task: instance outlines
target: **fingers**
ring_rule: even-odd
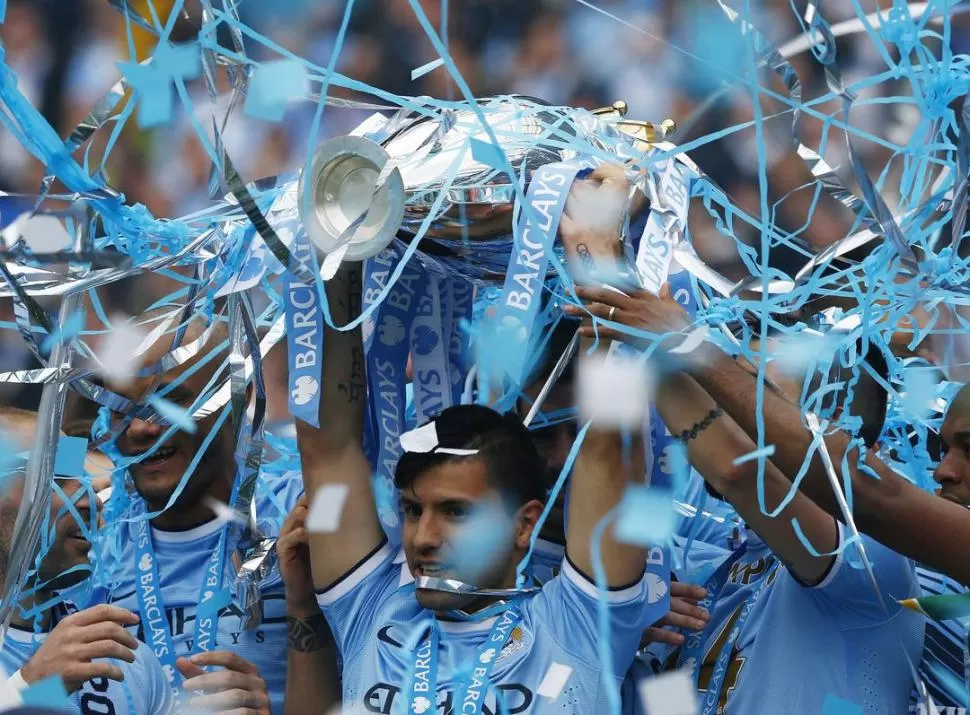
[[[586,303],[599,303],[611,307],[616,307],[618,311],[622,309],[632,309],[635,304],[636,299],[642,299],[643,291],[634,291],[632,295],[628,295],[615,289],[599,286],[582,285],[576,287],[576,295]]]
[[[623,310],[607,304],[596,302],[589,302],[582,306],[578,306],[574,304],[567,304],[562,308],[567,314],[578,317],[587,317],[591,315],[604,321],[624,322],[620,318],[626,313]],[[612,310],[612,317],[610,314]]]
[[[193,655],[190,662],[200,666],[221,666],[233,671],[245,674],[259,675],[255,666],[247,660],[229,651],[209,651]]]
[[[179,657],[176,661],[176,667],[185,679],[191,679],[206,673],[202,668],[194,664],[189,658],[183,657]]]
[[[242,710],[241,711],[258,712],[269,705],[268,695],[261,691],[251,691],[243,689],[235,688],[212,694],[195,697],[189,701],[189,705],[202,711],[219,712]]]
[[[602,182],[607,181],[621,182],[626,183],[626,170],[622,165],[614,163],[604,163],[597,167],[587,176],[587,180],[592,181],[598,181]]]
[[[76,656],[79,660],[90,661],[99,658],[111,658],[125,661],[131,663],[135,662],[135,656],[133,650],[113,640],[102,640],[76,646]]]
[[[665,643],[677,646],[681,645],[686,641],[682,634],[673,631],[669,631],[662,628],[651,627],[645,630],[641,638],[640,648],[644,648],[653,643]]]
[[[702,631],[707,625],[709,617],[703,616],[686,615],[682,613],[671,611],[659,622],[663,625],[695,631]]]
[[[280,539],[300,527],[302,527],[305,522],[308,511],[308,501],[305,494],[295,505],[285,520],[280,530],[279,535]]]
[[[612,340],[623,342],[630,342],[633,337],[629,334],[615,329],[602,326],[581,326],[577,332],[581,337],[598,338],[605,341]]]
[[[285,551],[298,545],[309,545],[309,531],[302,525],[285,535],[281,535],[278,539],[277,546],[277,551],[281,550]]]
[[[258,692],[264,688],[264,682],[259,676],[243,673],[233,670],[222,670],[214,672],[209,672],[183,681],[183,689],[190,692],[213,693],[235,690]],[[235,706],[243,705],[246,703],[236,703]]]
[[[61,677],[66,681],[77,682],[83,683],[94,678],[104,677],[114,681],[120,682],[124,682],[124,673],[120,667],[109,662],[100,661],[78,664],[76,666],[67,668]]]
[[[670,592],[672,597],[676,597],[692,599],[696,601],[700,601],[707,597],[708,593],[706,589],[700,586],[694,584],[690,584],[678,581],[672,581],[670,585]]]
[[[66,618],[63,622],[70,622],[74,625],[81,626],[89,625],[106,621],[111,621],[123,625],[136,625],[139,620],[137,615],[126,609],[106,604],[102,604],[83,610]]]
[[[81,627],[78,633],[80,642],[87,643],[109,640],[116,642],[132,650],[138,649],[138,641],[122,626],[117,623],[109,622],[105,622]]]

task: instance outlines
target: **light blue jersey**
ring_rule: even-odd
[[[967,644],[967,619],[940,621],[927,619],[925,623],[925,635],[922,659],[919,666],[919,675],[927,687],[929,693],[938,708],[950,708],[967,707],[967,702],[970,697],[970,673],[965,662],[965,648]],[[949,595],[963,594],[968,590],[960,583],[935,571],[918,566],[917,573],[923,596]],[[917,710],[917,697],[914,692],[913,711]]]
[[[703,704],[714,668],[733,631],[745,605],[760,592],[728,655],[716,711],[728,715],[818,715],[828,694],[852,702],[866,713],[890,714],[907,713],[913,678],[907,659],[915,665],[919,660],[923,642],[923,618],[899,606],[896,601],[919,593],[914,564],[865,536],[863,542],[884,602],[880,603],[864,569],[854,567],[840,554],[821,583],[811,588],[800,584],[780,563],[756,534],[748,530],[746,551],[730,567],[700,649],[699,701]],[[667,661],[667,668],[676,667],[681,652],[678,648]]]
[[[413,583],[407,583],[393,549],[386,542],[319,597],[343,658],[343,694],[345,707],[361,706],[368,712],[396,715],[408,709],[410,675],[418,641],[432,626],[439,630],[436,710],[422,702],[420,712],[435,715],[464,713],[466,687],[470,682],[473,661],[494,628],[508,613],[478,622],[451,622],[438,620],[416,602]],[[601,662],[597,624],[598,590],[566,560],[559,575],[545,584],[539,593],[520,602],[521,619],[501,641],[497,652],[480,655],[480,662],[494,658],[494,669],[482,698],[481,715],[498,715],[500,698],[508,715],[528,714],[585,715],[609,712],[605,683],[600,680]],[[628,588],[608,592],[604,600],[611,616],[608,646],[614,666],[610,676],[617,689],[637,649],[642,629],[665,615],[669,607],[668,583],[656,574],[664,572],[664,564],[649,564],[643,579]],[[536,692],[553,663],[572,669],[560,694],[554,700]],[[652,550],[653,559],[664,560],[662,549]]]
[[[217,549],[224,524],[217,519],[192,529],[183,531],[150,530],[161,594],[176,656],[187,656],[198,651],[195,641],[197,612],[204,575],[210,558]],[[282,714],[286,679],[287,633],[284,586],[276,568],[261,582],[261,622],[251,631],[244,628],[244,614],[232,603],[219,609],[215,640],[207,650],[229,650],[251,662],[266,682],[274,715]],[[164,643],[151,632],[146,635],[144,623],[151,620],[151,614],[142,614],[139,595],[136,591],[142,564],[137,564],[136,546],[126,525],[120,525],[118,547],[105,554],[103,563],[98,566],[108,574],[109,602],[139,614],[141,622],[130,630],[140,639],[150,644],[160,659],[164,658]],[[302,494],[302,479],[299,473],[292,472],[282,475],[260,475],[256,496],[260,525],[268,537],[277,534],[282,520]],[[225,559],[223,585],[231,588],[236,574],[231,559]]]
[[[686,539],[692,537],[693,541],[733,550],[744,535],[743,523],[731,504],[707,493],[703,477],[695,469],[691,468],[689,477],[686,481],[682,492],[674,498],[691,509],[692,515],[685,514],[683,508],[678,508],[678,515],[674,533]]]
[[[112,660],[124,673],[124,681],[120,682],[101,677],[84,682],[81,687],[70,696],[71,711],[83,715],[167,715],[175,712],[176,703],[161,665],[148,646],[143,643],[139,643],[133,664],[120,660]],[[46,637],[45,633],[36,634],[30,631],[11,626],[7,632],[0,655],[0,663],[9,675],[20,669],[39,648]]]

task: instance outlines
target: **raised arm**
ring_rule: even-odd
[[[620,502],[630,482],[643,482],[645,465],[643,437],[636,428],[625,446],[623,433],[613,429],[604,429],[594,423],[586,434],[576,460],[570,482],[567,527],[567,557],[585,576],[594,577],[592,539],[602,519]],[[620,249],[618,201],[627,195],[628,187],[619,168],[605,165],[591,175],[588,182],[578,182],[574,186],[560,226],[560,234],[572,272],[578,283],[613,277]],[[611,527],[605,529],[599,546],[608,586],[612,588],[628,586],[642,578],[646,561],[646,549],[617,541]],[[580,343],[580,355],[587,353],[593,342],[588,339]]]
[[[380,544],[384,537],[377,515],[370,482],[371,470],[362,448],[365,398],[365,362],[360,329],[343,332],[327,328],[324,334],[319,429],[296,419],[298,446],[302,463],[304,484],[311,503],[319,489],[344,485],[347,491],[338,529],[332,532],[312,532],[308,535],[314,586],[318,589],[326,588],[347,573]],[[360,314],[362,277],[360,264],[345,263],[325,285],[331,314],[336,325],[344,325]]]
[[[888,467],[871,452],[867,453],[865,464],[878,478],[864,472],[857,466],[858,455],[853,449],[846,459],[852,489],[853,515],[857,527],[892,550],[926,564],[970,586],[970,562],[966,558],[963,545],[970,542],[970,515],[965,508],[934,496],[916,487]],[[757,439],[757,379],[717,347],[709,343],[703,343],[692,351],[685,368],[693,378],[753,440]],[[771,390],[763,390],[764,442],[776,448],[771,460],[786,476],[800,473],[813,441],[813,434],[803,425],[799,408]],[[820,455],[817,450],[812,456],[800,488],[816,505],[837,518],[843,518]],[[652,312],[649,325],[642,328],[656,335],[682,331],[689,321],[679,305],[648,294],[643,298]],[[836,430],[824,439],[832,464],[840,466],[850,449],[849,434]],[[619,333],[608,328],[600,328],[600,338],[621,337]]]
[[[804,535],[817,553],[832,552],[837,545],[838,535],[835,520],[803,494],[797,493],[775,517],[767,516],[760,507],[757,484],[758,460],[734,462],[757,449],[754,440],[686,373],[677,372],[663,375],[658,381],[656,403],[665,424],[672,434],[691,432],[686,444],[689,462],[721,496],[731,503],[744,520],[761,536],[777,556],[783,560],[798,579],[807,584],[815,584],[823,578],[835,557],[813,556],[800,540],[792,522],[796,519]],[[680,311],[666,289],[657,297],[645,291],[633,291],[629,296],[598,288],[582,288],[579,295],[590,302],[588,308],[594,314],[604,318],[613,312],[613,321],[638,331],[654,331],[661,310]],[[764,481],[766,509],[774,513],[791,489],[791,483],[775,464],[767,460]],[[640,347],[641,340],[632,334],[608,329],[611,336]],[[588,320],[580,329],[580,334],[592,334],[593,328]]]
[[[815,556],[802,544],[792,522],[797,521],[805,537],[817,554],[833,553],[838,544],[838,531],[835,519],[799,491],[774,518],[762,511],[758,496],[758,464],[756,458],[736,465],[734,461],[756,450],[755,443],[730,416],[720,411],[716,402],[689,376],[678,373],[663,377],[657,396],[657,405],[664,422],[674,435],[705,424],[709,425],[686,442],[689,462],[721,496],[726,499],[802,583],[813,585],[821,581],[834,561],[835,556]],[[772,461],[766,459],[764,477],[765,508],[773,513],[791,490],[792,484]]]
[[[928,565],[970,586],[970,561],[966,557],[964,544],[970,543],[970,513],[963,507],[939,498],[916,487],[888,467],[871,452],[867,453],[864,464],[879,477],[875,478],[857,468],[858,454],[853,448],[846,461],[851,479],[853,515],[858,528],[893,550]],[[756,436],[756,382],[754,377],[713,345],[702,345],[690,369],[694,378],[731,416],[750,436]],[[812,433],[803,425],[798,407],[769,390],[764,390],[763,404],[765,443],[775,445],[774,461],[786,474],[796,474],[801,468],[812,443]],[[820,455],[814,452],[801,488],[815,503],[838,518],[842,517]],[[838,430],[824,439],[833,465],[841,465],[849,449],[850,436]]]

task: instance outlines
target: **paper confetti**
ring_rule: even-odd
[[[656,545],[665,541],[676,525],[676,515],[671,492],[662,488],[639,485],[629,485],[620,504],[614,532],[617,539],[622,542],[643,546]]]
[[[648,402],[648,373],[643,362],[633,357],[616,354],[608,358],[597,356],[586,357],[580,362],[578,380],[578,401],[582,421],[593,419],[599,427],[636,428],[642,424]]]
[[[469,140],[473,159],[482,164],[498,169],[504,168],[503,153],[501,149],[490,143],[473,138]]]
[[[197,426],[189,411],[154,393],[148,400],[149,403],[162,418],[166,422],[171,424],[188,433],[193,434],[197,431]]]
[[[118,67],[134,91],[138,101],[138,125],[146,129],[166,124],[171,119],[172,113],[173,90],[168,75],[154,65],[144,65],[127,62],[118,62]]]
[[[279,60],[258,65],[251,79],[244,109],[245,113],[249,116],[267,121],[276,122],[282,120],[288,102],[305,96],[309,88],[309,80],[306,69],[302,63],[294,60]]]
[[[538,695],[554,700],[558,698],[572,672],[572,668],[559,663],[553,662],[548,669],[536,691]]]
[[[316,492],[307,514],[305,525],[307,530],[312,533],[330,533],[338,531],[344,505],[349,491],[347,484],[330,484],[321,487]]]
[[[510,523],[500,501],[485,500],[476,504],[474,509],[466,517],[450,538],[455,569],[463,575],[463,579],[473,583],[490,570],[511,546],[510,537]]]
[[[54,675],[43,679],[36,682],[22,692],[21,697],[25,706],[31,706],[57,709],[70,708],[66,690],[61,676]]]
[[[223,523],[234,522],[244,527],[247,526],[247,520],[226,504],[218,499],[209,497],[205,497],[205,502],[213,512],[218,520]]]
[[[638,685],[639,696],[645,712],[651,715],[697,715],[699,709],[691,672],[687,670],[678,670],[671,672],[664,673],[641,680]]]
[[[775,454],[775,445],[766,445],[765,447],[751,452],[736,458],[732,461],[735,466],[748,462],[757,460],[762,457],[769,458]]]
[[[96,353],[102,367],[99,372],[106,377],[110,377],[113,383],[123,387],[129,385],[137,372],[138,364],[139,348],[147,333],[137,326],[118,316],[112,316],[111,321],[114,327],[107,335]]]
[[[54,474],[61,477],[67,477],[82,478],[85,473],[85,464],[88,442],[86,438],[66,436],[61,436],[58,441],[55,457]]]
[[[412,70],[411,79],[413,81],[444,65],[444,60],[440,57]]]

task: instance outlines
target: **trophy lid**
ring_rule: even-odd
[[[298,205],[309,239],[326,254],[331,254],[346,246],[345,260],[359,261],[376,255],[392,241],[404,215],[405,193],[401,175],[395,167],[387,176],[378,190],[378,180],[389,158],[387,152],[378,144],[361,136],[340,136],[324,142],[315,153],[309,172],[301,173],[297,195]],[[305,193],[309,189],[309,206],[305,207]]]

